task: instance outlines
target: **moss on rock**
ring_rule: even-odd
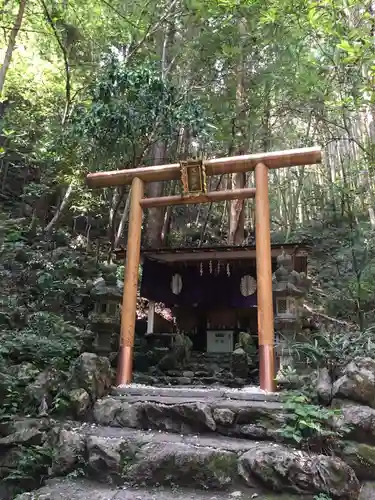
[[[230,453],[225,453],[212,456],[206,465],[208,470],[212,472],[214,476],[223,479],[220,481],[224,484],[230,481],[231,478],[236,477],[237,471],[237,455]]]
[[[339,443],[335,451],[336,451],[345,462],[353,468],[357,476],[361,480],[375,480],[375,447],[363,443],[359,443],[351,441],[344,441]]]

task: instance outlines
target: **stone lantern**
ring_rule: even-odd
[[[273,292],[275,307],[275,331],[279,333],[277,352],[280,358],[280,370],[293,366],[293,362],[288,350],[288,344],[293,341],[297,340],[302,328],[302,322],[304,314],[303,309],[303,301],[309,290],[311,283],[304,273],[300,273],[294,270],[292,255],[287,254],[283,251],[277,258],[277,268],[273,276]]]
[[[94,309],[89,317],[95,337],[94,344],[94,349],[97,354],[103,356],[108,356],[113,352],[117,352],[118,348],[120,321],[120,306],[122,299],[122,288],[117,279],[115,265],[107,265],[102,267],[102,277],[95,281],[91,290],[91,294],[94,304]]]

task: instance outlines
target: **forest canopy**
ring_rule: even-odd
[[[270,181],[272,237],[275,242],[309,241],[315,248],[312,263],[314,304],[329,314],[356,322],[363,328],[374,320],[374,214],[375,106],[375,7],[373,1],[339,0],[219,0],[131,0],[127,2],[99,0],[1,0],[0,94],[1,148],[0,198],[5,216],[22,217],[23,223],[44,238],[60,232],[81,236],[87,245],[103,248],[106,255],[126,240],[129,205],[128,187],[89,191],[83,181],[88,172],[167,163],[195,155],[205,158],[317,145],[324,149],[323,165],[272,171]],[[252,200],[238,204],[226,203],[149,210],[145,219],[144,245],[155,247],[168,245],[243,244],[255,228]],[[252,173],[211,178],[209,189],[229,189],[255,185]],[[180,184],[174,182],[150,184],[148,195],[179,194]]]

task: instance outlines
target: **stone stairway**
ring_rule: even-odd
[[[217,389],[175,388],[129,387],[115,389],[112,396],[97,402],[94,408],[94,419],[97,424],[105,426],[137,428],[147,430],[154,430],[187,434],[198,433],[203,434],[210,433],[249,439],[276,439],[276,432],[284,418],[284,413],[277,393],[265,393],[256,388],[248,388],[248,390],[232,390],[224,388]]]
[[[168,370],[162,373],[152,368],[150,373],[135,373],[135,381],[142,384],[151,384],[157,387],[172,386],[199,386],[206,387],[218,385],[233,388],[241,388],[248,384],[258,383],[258,370],[254,369],[253,373],[246,379],[235,377],[231,372],[231,353],[208,353],[192,352],[190,359],[185,365],[183,370]]]
[[[227,500],[256,498],[260,500],[293,499],[313,499],[314,495],[325,492],[335,500],[357,500],[360,486],[353,469],[338,458],[312,454],[293,449],[282,443],[278,432],[285,418],[285,412],[277,394],[267,394],[258,389],[232,390],[221,388],[206,390],[194,388],[163,388],[131,386],[117,389],[109,396],[95,403],[92,423],[67,423],[57,436],[52,470],[56,476],[65,476],[65,480],[47,486],[32,496],[22,495],[17,500],[45,499],[96,500],[112,499],[121,500]],[[277,496],[281,491],[287,496]],[[85,476],[84,481],[76,476]]]

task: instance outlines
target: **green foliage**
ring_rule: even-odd
[[[38,488],[48,476],[48,470],[52,464],[53,451],[48,445],[35,445],[33,446],[22,446],[18,447],[19,457],[17,461],[17,468],[11,471],[3,480],[5,484],[11,485],[14,493],[15,494],[21,493],[31,487]]]
[[[104,67],[90,90],[90,105],[76,109],[72,131],[73,135],[79,136],[90,148],[91,160],[98,161],[97,155],[103,154],[107,164],[137,166],[154,142],[162,139],[170,143],[177,138],[180,127],[188,122],[195,134],[204,125],[202,112],[197,103],[190,102],[188,98],[178,92],[177,88],[163,80],[155,64],[144,62],[131,67],[112,56],[105,63]]]
[[[332,497],[331,496],[324,493],[319,493],[321,494],[315,495],[313,500],[332,500]]]
[[[298,361],[307,362],[311,367],[316,368],[327,367],[333,374],[338,373],[340,368],[344,367],[356,357],[372,357],[375,345],[375,329],[372,327],[364,331],[352,331],[342,328],[332,328],[330,329],[322,329],[317,332],[311,333],[305,342],[293,342],[288,346],[290,354]]]
[[[341,414],[341,410],[328,409],[312,403],[309,398],[301,394],[297,394],[289,393],[285,398],[284,407],[288,413],[285,423],[279,432],[282,437],[310,450],[321,452],[329,452],[331,448],[331,442],[343,436],[351,430],[343,425],[339,430],[333,428],[333,419]]]
[[[350,199],[351,213],[340,216],[336,213],[329,210],[318,220],[306,225],[303,229],[296,231],[293,237],[310,242],[313,247],[310,262],[313,270],[317,269],[318,273],[314,272],[314,285],[311,296],[317,306],[323,306],[327,314],[349,322],[358,323],[360,329],[364,329],[375,320],[372,302],[372,298],[375,291],[375,241],[372,228],[368,221],[362,215],[355,219],[353,211],[357,214],[361,214],[360,205],[363,201],[359,188],[351,193],[343,193]]]
[[[310,300],[318,311],[359,325],[351,331],[323,332],[310,343],[294,346],[294,354],[304,356],[311,364],[337,367],[355,355],[371,353],[373,338],[367,327],[375,322],[373,299],[375,292],[375,241],[368,213],[375,203],[371,178],[374,168],[374,138],[373,134],[374,70],[372,8],[358,1],[271,0],[267,2],[249,1],[129,2],[90,0],[84,3],[73,0],[61,6],[47,0],[47,14],[38,1],[26,12],[18,37],[0,106],[1,142],[0,202],[10,211],[0,217],[1,255],[0,279],[5,283],[0,299],[1,352],[14,362],[32,355],[39,367],[47,367],[50,359],[63,369],[83,344],[90,305],[86,281],[98,275],[95,261],[110,259],[109,249],[125,212],[124,236],[128,192],[122,188],[89,191],[82,181],[87,172],[173,161],[196,150],[200,156],[217,157],[246,151],[273,150],[321,144],[326,151],[323,167],[302,167],[270,173],[273,238],[281,243],[295,235],[309,238],[315,250],[312,263],[314,285]],[[228,235],[229,204],[216,204],[208,209],[199,206],[179,207],[165,213],[165,244],[222,244]],[[1,35],[4,47],[15,17],[15,4],[7,2],[2,11],[4,30]],[[247,203],[245,220],[250,232],[254,229],[253,205]],[[172,194],[180,190],[174,183],[159,187]],[[50,314],[52,325],[35,317],[38,312]],[[83,229],[75,229],[77,215],[87,218]],[[158,218],[150,215],[144,225],[147,232]],[[369,185],[362,185],[363,170],[369,172]],[[221,186],[230,186],[230,179],[220,178]],[[57,220],[48,231],[44,229],[57,215]],[[220,179],[213,179],[211,189],[215,189]],[[74,239],[85,241],[80,246]]]
[[[15,364],[31,361],[38,370],[53,368],[63,372],[82,349],[89,332],[85,331],[91,306],[87,281],[98,277],[98,261],[110,259],[109,242],[118,231],[129,193],[122,188],[89,191],[83,183],[86,172],[172,162],[195,151],[202,156],[213,157],[322,144],[325,154],[323,165],[270,172],[272,238],[281,243],[296,238],[310,241],[315,250],[310,262],[314,287],[309,299],[314,310],[350,324],[331,330],[327,328],[290,347],[292,356],[316,368],[327,366],[334,373],[355,356],[373,355],[375,339],[371,325],[375,324],[375,240],[369,216],[375,204],[373,177],[375,161],[374,130],[374,93],[373,6],[356,0],[278,0],[244,2],[236,0],[193,0],[184,2],[73,0],[59,4],[47,0],[47,15],[40,3],[31,1],[18,35],[0,106],[0,202],[8,211],[0,214],[0,304],[0,394],[4,417],[21,412],[36,412],[24,394],[30,379],[16,378],[11,370]],[[163,244],[223,244],[228,235],[229,205],[219,203],[207,208],[195,206],[173,208]],[[329,425],[332,414],[300,396],[288,401],[290,418],[282,431],[289,440],[310,448],[327,449],[336,435]],[[4,48],[15,19],[16,2],[3,2],[1,35]],[[66,400],[63,390],[52,401],[53,412],[64,412]],[[246,204],[245,219],[250,232],[255,228],[252,203]],[[179,186],[172,183],[162,187],[169,194],[179,193]],[[85,216],[85,227],[76,229],[76,216]],[[144,223],[146,231],[154,226],[152,215]],[[230,179],[223,177],[220,189],[230,186]],[[242,337],[239,344],[247,351],[251,347]],[[48,232],[44,231],[56,214],[57,220]],[[363,171],[368,173],[369,181],[363,184]],[[119,278],[124,274],[122,266],[116,271]],[[329,500],[323,493],[314,500]],[[220,185],[214,178],[210,189]]]
[[[62,388],[56,394],[53,399],[50,410],[51,414],[55,416],[66,417],[66,416],[71,408],[71,402],[68,396],[67,391]]]
[[[45,337],[39,333],[35,333],[31,328],[26,328],[15,335],[14,339],[10,339],[8,333],[0,335],[1,343],[0,355],[9,359],[17,363],[33,360],[37,367],[44,368],[50,365],[54,366],[58,369],[66,369],[71,361],[79,355],[81,346],[79,339],[76,335],[71,335],[68,329],[61,329],[58,335],[53,336],[49,334]]]
[[[83,339],[82,332],[68,323],[58,316],[47,313],[37,313],[29,316],[28,325],[19,331],[11,330],[4,330],[0,332],[0,393],[2,401],[0,415],[2,419],[11,419],[14,414],[37,414],[40,401],[34,400],[33,394],[26,389],[43,370],[50,369],[49,391],[54,397],[51,407],[51,411],[61,414],[66,407],[66,402],[61,392],[59,385],[63,385],[67,371],[72,361],[78,357],[81,351]]]
[[[0,320],[0,392],[1,401],[0,418],[11,419],[13,415],[26,413],[32,415],[37,414],[40,401],[33,389],[28,389],[38,375],[46,369],[50,374],[49,404],[52,412],[63,414],[65,400],[59,386],[66,380],[66,373],[72,361],[77,358],[82,351],[86,342],[91,340],[91,332],[85,330],[89,292],[86,286],[87,278],[97,276],[99,268],[94,259],[75,248],[64,230],[58,231],[54,236],[54,242],[45,242],[42,234],[34,235],[35,241],[31,241],[24,219],[10,219],[0,223],[0,231],[4,226],[0,271],[3,287],[0,293],[1,307]],[[56,244],[72,245],[56,248]],[[44,387],[34,389],[39,393]]]
[[[0,421],[10,421],[15,415],[27,412],[31,409],[34,413],[36,408],[30,408],[25,402],[25,385],[22,380],[18,380],[12,375],[8,374],[9,365],[4,365],[3,359],[1,362],[0,381],[0,389],[2,396],[2,401],[0,409]]]

